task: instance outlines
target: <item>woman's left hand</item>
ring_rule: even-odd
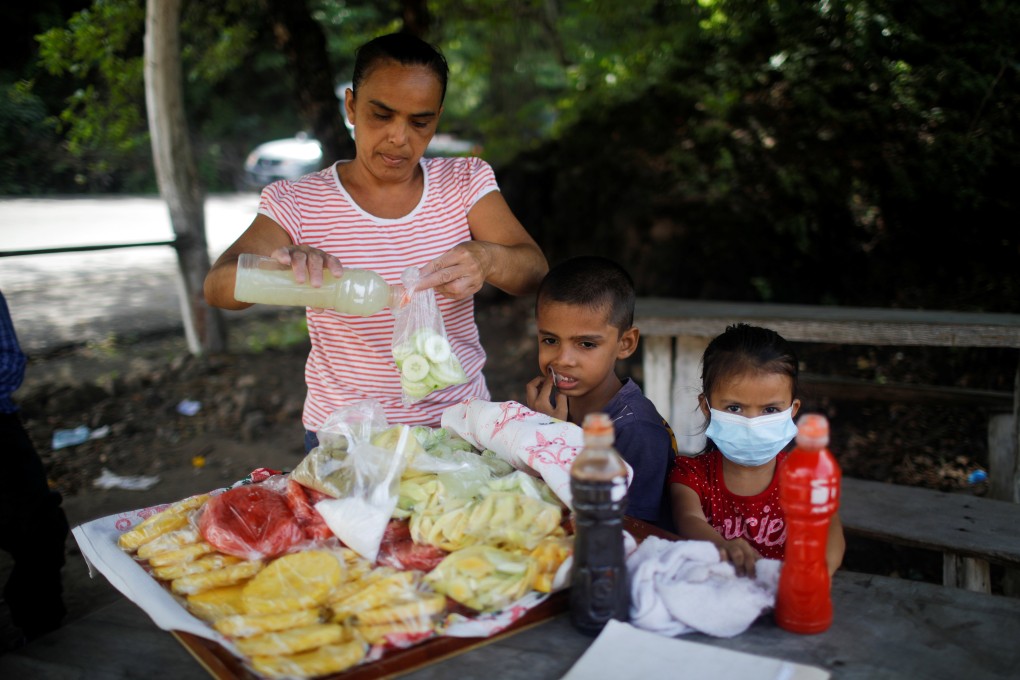
[[[417,288],[422,289],[434,288],[437,293],[454,300],[464,299],[479,291],[485,282],[491,266],[491,259],[488,249],[488,244],[478,241],[469,241],[458,245],[425,265],[421,269],[422,277]]]

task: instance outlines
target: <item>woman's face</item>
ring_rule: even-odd
[[[394,61],[386,61],[371,69],[359,85],[356,99],[350,90],[346,93],[345,108],[354,130],[357,153],[356,160],[378,179],[393,181],[407,180],[417,170],[418,164],[434,134],[442,111],[441,97],[442,93],[440,80],[429,68],[419,65],[406,66]]]

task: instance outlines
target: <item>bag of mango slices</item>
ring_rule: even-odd
[[[526,594],[535,580],[538,563],[528,555],[484,545],[473,545],[449,554],[442,562],[424,577],[425,582],[438,592],[478,612],[492,612],[502,609]]]
[[[400,374],[403,402],[408,405],[419,401],[434,391],[465,383],[468,379],[448,340],[443,319],[438,307],[433,289],[419,290],[415,287],[422,276],[416,267],[409,267],[403,272],[402,281],[405,287],[407,302],[395,310],[395,323],[392,341],[392,354]]]

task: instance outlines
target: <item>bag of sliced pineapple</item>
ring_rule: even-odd
[[[395,322],[392,340],[392,354],[401,377],[402,397],[405,404],[416,403],[434,391],[468,382],[468,377],[464,371],[449,342],[433,289],[418,290],[416,286],[421,277],[417,267],[409,267],[404,272],[401,279],[405,287],[405,302],[395,312]]]

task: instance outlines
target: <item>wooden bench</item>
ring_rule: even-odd
[[[969,495],[844,477],[843,481],[839,514],[846,533],[880,541],[943,552],[943,584],[976,591],[990,592],[990,562],[1020,569],[1020,540],[1017,529],[1020,524],[1020,504]]]
[[[681,452],[697,453],[704,447],[703,416],[697,407],[697,396],[700,391],[700,359],[710,340],[732,323],[743,322],[771,328],[791,341],[852,345],[1020,348],[1020,315],[758,303],[652,298],[638,299],[634,324],[640,329],[645,393],[674,429]],[[1013,395],[994,393],[974,396],[999,404],[1012,402],[1007,414],[994,414],[989,424],[990,455],[989,468],[990,492],[993,497],[1020,503],[1020,464],[1017,453],[1020,436],[1017,425],[1020,408],[1020,364],[1002,368],[1016,376]]]

